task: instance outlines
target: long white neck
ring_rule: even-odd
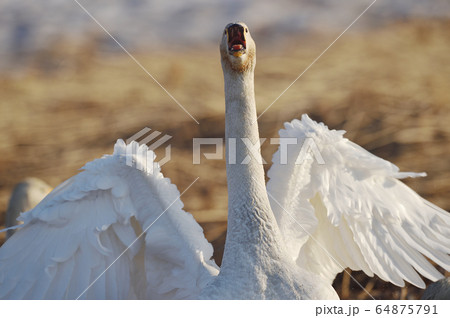
[[[271,209],[266,190],[263,166],[260,158],[256,157],[242,139],[248,139],[247,145],[259,143],[259,139],[254,92],[254,76],[253,69],[240,73],[224,67],[225,92],[226,104],[226,130],[225,135],[226,139],[227,159],[228,205],[228,226],[225,250],[221,272],[226,271],[228,267],[252,266],[254,262],[258,263],[258,258],[277,258],[281,249],[279,245],[281,239],[276,222]],[[247,158],[251,158],[248,164],[241,163]]]

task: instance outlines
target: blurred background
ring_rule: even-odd
[[[247,23],[257,44],[256,93],[258,113],[270,105],[311,63],[373,1],[349,0],[208,1],[204,0],[172,1],[118,0],[76,1],[43,0],[28,2],[1,0],[0,8],[0,221],[3,225],[8,201],[15,184],[27,177],[38,177],[54,187],[77,172],[86,162],[112,152],[115,139],[128,138],[146,126],[172,136],[172,159],[162,170],[182,192],[198,175],[200,179],[182,197],[186,208],[202,225],[208,240],[214,244],[216,262],[220,265],[226,231],[227,201],[225,160],[203,160],[200,165],[192,165],[192,137],[224,138],[224,104],[222,72],[219,59],[218,42],[226,23],[239,20]],[[426,171],[428,176],[419,180],[404,180],[419,194],[448,211],[450,206],[450,3],[446,0],[423,1],[417,0],[379,0],[259,119],[261,137],[274,138],[284,123],[307,113],[314,119],[326,123],[330,128],[348,130],[347,137],[375,154],[396,164],[404,171]],[[418,299],[423,292],[413,287],[399,288],[359,273],[351,274],[377,299]],[[127,55],[83,9],[80,4],[109,32],[199,121],[198,125]],[[368,297],[347,275],[339,275],[334,285],[343,299],[364,299]],[[262,149],[265,160],[270,162],[275,146],[264,145]]]

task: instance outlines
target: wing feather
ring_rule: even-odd
[[[280,137],[297,138],[298,144],[288,147],[287,164],[280,163],[282,146],[274,156],[267,187],[272,207],[289,250],[298,265],[323,276],[332,281],[337,273],[348,267],[354,270],[362,270],[369,275],[377,274],[381,278],[400,286],[406,281],[423,288],[425,284],[417,272],[433,281],[443,277],[427,260],[425,256],[450,271],[450,214],[422,198],[398,179],[424,176],[424,173],[400,172],[396,165],[375,156],[343,137],[344,131],[331,131],[323,124],[312,121],[307,115],[303,115],[301,121],[297,120],[285,124],[285,129],[280,131]],[[305,152],[302,146],[312,144],[316,149],[306,149],[310,156],[300,158]],[[296,222],[289,221],[285,212],[289,212]]]
[[[79,275],[79,281],[75,277],[76,272],[77,254],[76,256],[71,258],[65,262],[61,263],[55,263],[49,266],[53,267],[52,270],[54,273],[51,277],[51,279],[47,278],[47,281],[50,285],[44,297],[37,297],[33,299],[59,299],[66,298],[70,299],[68,293],[76,287],[76,283],[81,284],[87,276],[89,272],[82,272],[83,275]],[[79,294],[76,296],[72,294],[74,300]],[[21,297],[14,296],[17,299],[21,299]],[[86,271],[90,271],[87,268]]]
[[[200,227],[191,215],[184,211],[177,188],[161,174],[159,166],[140,170],[125,163],[147,162],[149,156],[154,157],[154,153],[143,146],[137,153],[130,150],[139,146],[132,144],[127,146],[121,139],[115,144],[115,153],[84,165],[82,172],[66,181],[56,188],[33,209],[20,216],[25,225],[0,248],[0,298],[12,299],[119,299],[142,297],[169,298],[194,298],[200,291],[218,272],[218,268],[212,260],[212,247],[206,240]]]
[[[91,284],[92,270],[90,263],[88,267],[83,264],[87,259],[87,254],[84,252],[88,246],[84,245],[79,249],[71,260],[73,264],[72,273],[65,267],[66,263],[58,263],[57,273],[58,277],[54,278],[56,289],[50,288],[51,295],[50,299],[57,299],[61,298],[72,299],[88,299],[89,293],[82,293]],[[65,295],[62,297],[59,295]]]

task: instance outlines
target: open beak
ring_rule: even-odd
[[[245,32],[244,27],[239,24],[233,24],[227,28],[227,36],[228,48],[229,54],[234,55],[232,56],[238,57],[244,54],[246,49],[246,47]]]

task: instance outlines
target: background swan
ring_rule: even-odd
[[[12,227],[18,224],[17,219],[20,213],[30,210],[40,202],[52,189],[47,183],[37,178],[27,178],[16,185],[14,188],[9,201],[5,219],[5,227],[7,228]],[[11,229],[7,231],[6,240],[16,231]]]
[[[398,284],[407,280],[419,285],[423,283],[411,266],[433,279],[442,277],[417,251],[429,255],[448,269],[450,264],[447,240],[450,222],[448,213],[430,205],[411,190],[397,181],[395,177],[414,176],[399,173],[396,167],[366,152],[342,137],[343,133],[333,131],[304,117],[301,122],[295,121],[286,127],[286,134],[320,137],[315,141],[331,165],[331,169],[313,163],[298,166],[292,159],[285,165],[274,163],[269,175],[271,179],[266,193],[261,160],[242,143],[237,142],[237,165],[227,164],[229,195],[229,228],[223,264],[220,271],[210,259],[212,250],[194,219],[183,211],[178,190],[158,171],[141,171],[125,165],[126,157],[132,153],[121,140],[116,145],[114,154],[87,164],[84,171],[60,185],[34,209],[23,215],[24,227],[0,249],[0,297],[7,298],[223,298],[332,298],[337,296],[331,287],[331,276],[346,266],[379,275]],[[259,142],[253,91],[254,44],[244,24],[227,25],[221,44],[227,105],[226,138],[248,137],[252,144]],[[281,216],[288,211],[300,214],[293,218],[317,239],[311,242],[302,229],[296,229]],[[338,262],[320,253],[317,257],[311,252],[315,244],[329,244],[328,236],[330,229],[334,229],[332,244],[324,246]],[[140,155],[132,155],[135,161],[145,160],[152,153],[141,148]],[[395,200],[389,204],[382,195],[387,192],[395,189]],[[371,189],[371,193],[357,192],[352,186],[355,182],[364,189]],[[145,242],[138,241],[127,249],[145,230]],[[341,241],[351,246],[350,250],[341,250]],[[238,164],[248,156],[250,160],[248,165]],[[400,247],[407,247],[413,254],[403,253]],[[416,202],[409,210],[405,202]],[[387,263],[381,264],[376,253]],[[411,232],[405,234],[404,226]]]
[[[424,300],[450,300],[450,277],[446,277],[446,278],[440,280],[428,286],[423,295],[421,299]]]

